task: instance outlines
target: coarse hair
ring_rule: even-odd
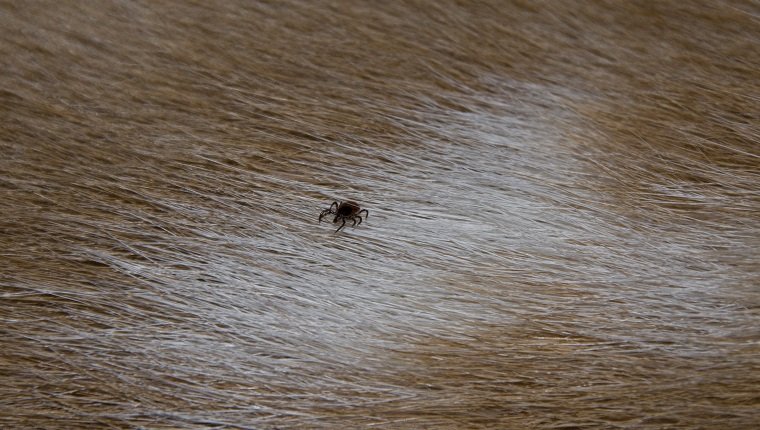
[[[760,32],[758,3],[735,1],[466,2],[453,0],[392,2],[231,0],[223,2],[6,2],[0,5],[0,254],[0,324],[0,426],[7,428],[558,428],[758,428],[760,239]],[[337,231],[316,218],[333,201],[354,200],[373,214],[369,221]]]

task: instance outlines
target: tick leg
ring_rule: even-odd
[[[357,215],[356,214],[356,218],[358,218],[358,225],[360,225],[361,224],[363,220],[361,216]]]
[[[320,214],[319,218],[319,222],[321,222],[324,217],[325,216],[332,213],[332,205],[330,209],[323,210]]]
[[[357,221],[356,217],[353,217],[351,218],[353,221],[352,227],[355,227],[357,225]],[[360,217],[359,219],[361,219]]]
[[[345,225],[345,218],[343,218],[341,226],[336,230],[336,233],[342,229]]]
[[[332,209],[334,205],[337,212],[339,205],[337,201],[334,201],[331,205],[329,209],[329,212],[332,213]]]
[[[365,217],[368,218],[368,211],[365,209],[363,209],[359,211],[358,214],[359,216],[363,211],[366,214]]]

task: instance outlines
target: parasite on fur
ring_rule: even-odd
[[[338,202],[334,201],[329,208],[324,210],[320,213],[319,220],[320,223],[325,216],[329,214],[335,214],[333,224],[343,221],[336,231],[336,232],[340,231],[345,225],[347,219],[353,221],[352,227],[357,226],[357,219],[359,226],[363,220],[360,213],[365,212],[365,218],[368,217],[368,212],[366,209],[362,209],[358,203],[351,201]]]

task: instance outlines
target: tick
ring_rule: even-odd
[[[319,217],[319,222],[321,222],[324,217],[329,214],[336,214],[333,223],[335,224],[342,221],[336,232],[340,231],[345,225],[347,220],[353,220],[352,228],[357,225],[357,218],[359,226],[363,220],[360,213],[365,212],[365,218],[368,217],[368,211],[365,209],[361,209],[358,203],[351,201],[338,202],[334,201],[329,208],[322,211]]]

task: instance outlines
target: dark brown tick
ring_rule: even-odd
[[[351,201],[346,201],[339,203],[334,201],[329,208],[324,210],[320,213],[319,222],[321,222],[324,217],[329,214],[334,214],[336,215],[333,221],[334,224],[343,221],[336,231],[336,232],[340,231],[345,225],[347,219],[353,221],[352,227],[357,226],[357,218],[359,226],[362,222],[361,212],[365,212],[365,217],[368,217],[368,211],[365,209],[361,209],[358,203]]]

